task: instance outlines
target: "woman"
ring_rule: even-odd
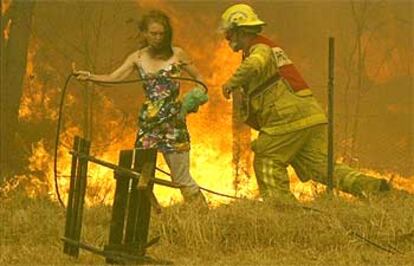
[[[199,187],[190,174],[189,169],[189,160],[190,138],[185,119],[186,113],[197,110],[198,106],[206,102],[208,98],[205,89],[196,87],[186,95],[183,105],[178,99],[180,83],[170,77],[178,77],[183,71],[196,80],[202,80],[200,74],[183,49],[172,46],[172,29],[169,19],[163,12],[154,10],[145,15],[140,22],[139,28],[144,39],[140,49],[129,55],[122,65],[110,74],[93,74],[87,71],[72,70],[79,80],[86,81],[109,82],[125,80],[135,69],[140,77],[147,79],[143,84],[146,100],[141,108],[139,115],[139,129],[135,145],[136,149],[145,149],[156,148],[161,151],[170,170],[173,181],[186,186],[180,190],[186,202],[205,202],[205,198],[200,191]]]

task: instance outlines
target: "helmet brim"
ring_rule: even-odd
[[[220,25],[216,30],[217,33],[222,34],[228,31],[238,28],[247,27],[264,26],[266,25],[266,23],[262,21],[255,21],[257,22],[249,23],[244,23],[239,25],[235,25],[229,26]]]
[[[249,26],[263,26],[267,24],[263,21],[259,20],[252,22],[239,23],[241,24],[237,25],[238,27]]]

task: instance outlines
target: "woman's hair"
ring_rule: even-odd
[[[172,48],[172,40],[173,32],[169,17],[163,12],[159,10],[151,10],[143,16],[140,20],[138,24],[138,27],[141,33],[145,32],[147,31],[150,24],[151,23],[155,22],[160,24],[164,27],[165,33],[165,37],[164,41],[167,48],[171,51],[171,55],[173,51]],[[144,37],[142,38],[139,49],[148,46],[148,44]]]

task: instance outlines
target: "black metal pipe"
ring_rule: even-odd
[[[333,189],[333,184],[334,162],[334,56],[335,52],[334,47],[334,38],[330,36],[329,41],[329,46],[328,79],[328,148],[327,155],[328,153],[327,164],[327,182],[328,192],[331,193]]]
[[[81,158],[84,158],[91,162],[95,163],[114,170],[118,172],[119,174],[128,176],[129,177],[135,179],[139,179],[141,175],[140,174],[140,173],[133,170],[122,167],[102,160],[89,155],[88,155],[74,151],[70,151],[69,153],[73,155],[78,156]],[[157,178],[153,178],[149,179],[156,184],[165,186],[173,188],[181,188],[186,186],[184,186],[170,181]]]
[[[88,162],[86,159],[81,157],[79,160],[79,169],[78,167],[79,173],[78,177],[79,179],[77,184],[78,194],[78,203],[74,207],[76,208],[75,211],[76,214],[74,228],[74,235],[73,233],[74,240],[80,241],[81,233],[82,230],[83,214],[87,184],[87,180]],[[89,154],[91,142],[85,139],[80,140],[81,147],[80,152],[82,153]],[[79,256],[79,250],[80,249],[76,248],[73,255],[77,257]]]
[[[74,214],[74,207],[73,205],[74,201],[74,197],[76,197],[74,194],[75,185],[77,178],[76,176],[78,163],[78,157],[74,155],[72,157],[71,169],[70,182],[70,186],[68,196],[68,201],[66,211],[65,236],[65,237],[70,238],[74,237],[73,236],[72,234],[73,222],[72,218]],[[73,147],[74,151],[79,149],[79,145],[80,139],[78,136],[75,136]],[[64,253],[69,254],[71,254],[72,247],[65,242],[64,245]]]

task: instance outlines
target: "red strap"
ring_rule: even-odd
[[[256,38],[251,41],[247,47],[243,52],[243,58],[245,58],[249,56],[250,54],[250,48],[255,45],[261,43],[261,44],[265,44],[271,47],[278,47],[278,45],[271,40],[261,35],[257,35]]]
[[[294,91],[296,92],[304,89],[308,89],[309,87],[308,85],[299,72],[296,68],[294,64],[290,64],[288,65],[284,65],[279,68],[280,74],[289,84]],[[254,45],[261,43],[261,44],[265,44],[271,47],[279,47],[278,45],[271,40],[261,35],[257,35],[255,39],[254,39],[249,43],[248,48],[243,51],[243,59],[249,56],[250,54],[250,48]]]

